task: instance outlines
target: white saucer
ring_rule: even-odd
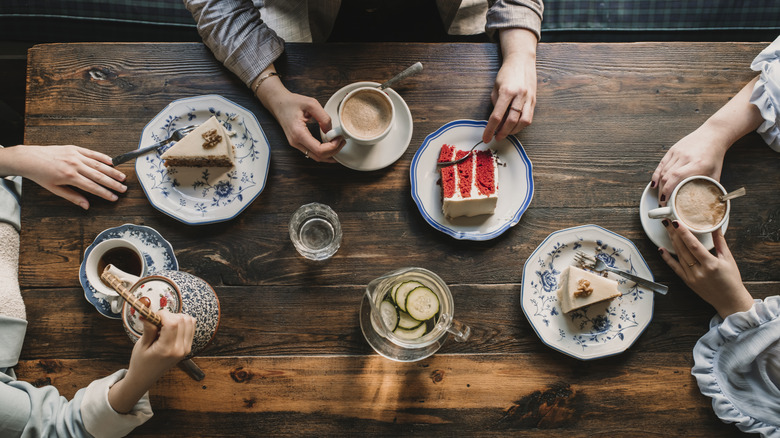
[[[335,161],[349,168],[361,171],[371,171],[381,169],[390,165],[399,159],[409,146],[413,131],[412,115],[407,105],[398,93],[388,87],[384,91],[390,96],[395,108],[395,114],[394,125],[387,137],[372,146],[357,145],[349,139],[339,153],[334,156]],[[331,116],[334,126],[338,123],[337,115],[338,105],[347,93],[356,88],[367,86],[379,86],[379,83],[371,82],[357,82],[345,86],[332,95],[324,107],[327,113]],[[320,136],[324,136],[322,130]]]
[[[648,211],[658,207],[658,194],[655,188],[651,189],[650,184],[648,184],[643,193],[641,198],[639,212],[641,222],[645,232],[652,242],[658,247],[665,247],[671,254],[676,254],[672,243],[665,229],[661,223],[662,219],[652,219],[648,217]],[[713,249],[714,244],[710,233],[701,235],[694,234],[707,250]],[[722,232],[725,236],[729,221],[728,217],[722,228]]]

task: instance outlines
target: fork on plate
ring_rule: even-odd
[[[437,162],[437,166],[442,167],[444,167],[454,165],[459,163],[465,160],[470,156],[471,156],[471,152],[479,145],[483,143],[482,139],[480,141],[470,148],[467,154],[460,158],[455,160],[442,162]]]
[[[178,141],[195,129],[199,125],[191,125],[174,130],[168,138],[162,141],[146,147],[137,149],[117,156],[112,159],[112,164],[115,166],[130,160],[167,144],[173,141]]]
[[[654,292],[665,295],[668,291],[668,286],[648,280],[625,271],[608,266],[603,260],[589,255],[579,250],[575,254],[575,261],[584,267],[598,272],[607,271],[616,274],[633,281],[638,285],[651,289]]]

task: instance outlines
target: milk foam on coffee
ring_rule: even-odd
[[[726,203],[719,200],[719,196],[723,194],[721,190],[714,184],[709,181],[701,179],[695,179],[686,183],[680,187],[677,193],[675,203],[675,207],[678,217],[687,224],[689,228],[700,230],[706,230],[714,227],[719,224],[726,214]]]
[[[368,90],[364,90],[356,93],[343,103],[343,107],[341,113],[341,120],[345,129],[357,137],[364,139],[369,139],[378,136],[383,133],[390,123],[392,117],[390,104],[380,95],[381,91],[374,92]]]

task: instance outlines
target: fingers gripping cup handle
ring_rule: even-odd
[[[671,207],[662,207],[658,208],[648,211],[648,217],[655,219],[671,217],[673,215]]]
[[[344,135],[343,128],[342,130],[341,126],[337,126],[324,134],[323,139],[324,141],[329,142],[333,140],[338,137],[343,137]]]

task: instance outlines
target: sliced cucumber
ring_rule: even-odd
[[[398,326],[399,320],[399,312],[396,306],[392,303],[388,301],[382,301],[380,304],[380,311],[382,319],[387,329],[391,331],[395,330]]]
[[[418,327],[410,330],[405,329],[398,327],[392,332],[399,338],[405,340],[412,340],[417,339],[421,337],[426,333],[427,329],[426,324],[420,324]]]
[[[406,297],[405,310],[413,318],[422,321],[424,321],[434,317],[439,311],[439,300],[437,296],[433,291],[426,287],[420,286],[410,291]]]
[[[416,281],[408,281],[403,283],[396,289],[393,298],[396,304],[401,311],[406,311],[406,298],[409,293],[414,289],[418,287],[422,287],[423,285]]]
[[[399,311],[399,316],[398,327],[408,330],[415,329],[420,325],[424,323],[411,317],[408,313]]]

